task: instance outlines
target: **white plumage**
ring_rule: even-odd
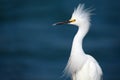
[[[75,36],[73,40],[72,48],[71,53],[69,58],[68,63],[65,69],[65,74],[69,75],[72,79],[73,80],[101,80],[102,78],[102,72],[101,68],[96,60],[91,56],[87,54],[85,54],[85,52],[83,50],[82,45],[83,39],[88,31],[90,26],[90,17],[91,13],[90,13],[91,11],[87,9],[84,9],[84,5],[78,4],[80,5],[76,8],[78,9],[75,9],[70,20],[68,21],[63,22],[59,22],[53,25],[56,25],[63,24],[67,23],[78,26],[78,31]]]

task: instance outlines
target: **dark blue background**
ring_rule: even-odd
[[[0,0],[0,80],[62,80],[65,78],[61,78],[62,72],[64,68],[66,65],[70,52],[72,41],[73,38],[77,30],[77,28],[69,25],[58,26],[54,27],[51,25],[55,22],[67,20],[70,18],[73,11],[76,6],[80,3],[84,3],[87,8],[91,7],[95,9],[93,12],[95,15],[92,16],[91,20],[92,26],[91,24],[90,30],[86,37],[85,37],[83,45],[85,52],[95,57],[100,64],[103,70],[104,76],[104,80],[120,80],[120,25],[120,0]]]

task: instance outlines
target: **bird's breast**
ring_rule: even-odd
[[[85,60],[86,57],[82,55],[79,55],[75,54],[77,55],[71,55],[69,59],[67,67],[68,69],[71,73],[71,74],[81,69],[82,65],[83,66],[86,59]]]

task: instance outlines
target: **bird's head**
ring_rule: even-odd
[[[74,11],[70,20],[62,22],[58,22],[52,25],[59,25],[66,24],[70,24],[75,25],[79,27],[89,26],[90,22],[90,18],[91,12],[90,14],[91,10],[87,9],[84,9],[84,4],[79,4],[78,6]]]

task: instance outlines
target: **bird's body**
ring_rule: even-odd
[[[84,62],[81,67],[82,68],[80,68],[75,72],[72,73],[72,79],[75,80],[101,80],[102,79],[101,76],[102,78],[101,73],[102,75],[101,69],[98,64],[95,60],[94,58],[89,55],[86,55],[85,58],[86,58]]]
[[[68,63],[65,69],[65,74],[69,75],[70,77],[71,75],[72,80],[101,80],[102,78],[102,72],[101,68],[96,60],[91,56],[87,54],[85,54],[84,49],[83,51],[82,44],[83,40],[89,29],[90,23],[90,10],[84,9],[84,5],[81,5],[81,4],[76,8],[78,9],[75,9],[72,15],[72,17],[69,21],[61,22],[54,24],[55,25],[63,24],[67,23],[72,24],[78,26],[78,31],[75,36],[73,40],[72,48],[71,53],[69,58]]]
[[[83,37],[84,37],[86,33],[85,32],[82,36],[81,34],[82,34],[84,30],[83,30],[80,28],[79,28],[77,33],[73,41],[73,47],[72,45],[71,55],[70,55],[68,63],[65,69],[65,73],[66,73],[71,76],[73,80],[101,80],[102,78],[102,71],[97,61],[91,56],[87,54],[86,55],[82,48],[82,43]]]

